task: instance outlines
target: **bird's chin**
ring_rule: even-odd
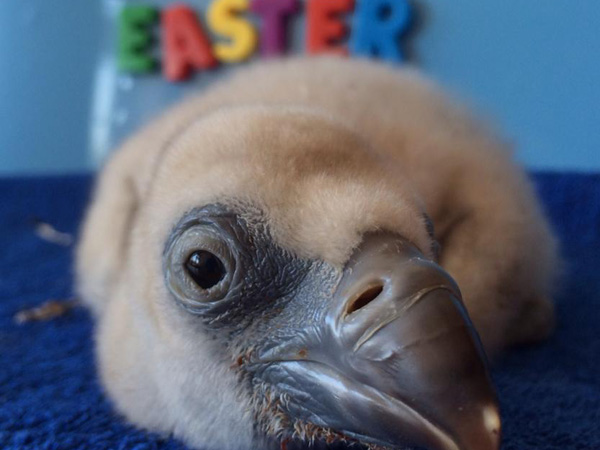
[[[342,449],[351,444],[355,449],[357,444],[370,449],[405,449],[414,446],[414,441],[406,438],[412,434],[411,429],[419,428],[422,433],[432,436],[432,440],[442,442],[443,448],[436,444],[436,448],[460,449],[451,437],[411,406],[407,400],[400,399],[367,384],[350,378],[334,368],[320,362],[304,360],[270,362],[260,369],[262,377],[272,380],[273,392],[281,399],[279,405],[287,415],[290,429],[281,433],[288,438],[286,448],[291,449],[301,449],[310,443],[310,448],[332,449]]]

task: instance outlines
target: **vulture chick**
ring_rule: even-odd
[[[316,444],[337,446],[347,442],[380,449],[491,450],[499,447],[500,423],[495,395],[488,376],[483,348],[493,354],[512,344],[543,339],[553,328],[553,308],[548,298],[556,263],[554,241],[526,176],[513,163],[502,142],[413,71],[362,60],[324,57],[288,59],[249,66],[210,90],[175,107],[124,144],[102,171],[82,232],[77,255],[78,291],[97,319],[97,354],[102,383],[120,412],[138,426],[178,436],[193,447],[209,450],[243,450]]]

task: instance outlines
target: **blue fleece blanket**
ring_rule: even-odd
[[[90,317],[83,309],[76,309],[57,320],[16,325],[12,316],[21,309],[36,306],[49,299],[72,297],[72,249],[45,242],[33,233],[33,224],[38,218],[63,231],[75,232],[90,190],[90,177],[82,177],[0,179],[0,449],[184,449],[183,445],[174,440],[135,430],[114,413],[99,387],[94,367]],[[566,265],[565,276],[557,301],[559,322],[557,333],[543,345],[512,351],[494,370],[504,417],[504,450],[513,450],[597,450],[600,446],[600,175],[552,174],[535,174],[534,179],[555,229],[561,238]]]

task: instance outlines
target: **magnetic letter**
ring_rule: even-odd
[[[292,14],[298,10],[298,4],[297,0],[253,0],[251,6],[251,10],[262,17],[262,28],[260,40],[260,45],[261,55],[266,57],[279,55],[284,52],[286,44],[286,23],[288,16]]]
[[[252,24],[247,20],[239,17],[239,13],[249,10],[249,0],[215,0],[208,9],[207,15],[207,19],[212,30],[216,33],[228,38],[229,42],[216,43],[214,46],[214,51],[218,59],[225,62],[237,62],[248,58],[256,48],[257,40],[256,31]]]
[[[193,10],[184,5],[175,5],[163,11],[162,16],[163,42],[163,74],[169,81],[179,81],[188,77],[191,69],[204,69],[214,67],[217,63],[212,51],[210,42],[203,30]]]
[[[311,54],[327,52],[328,53],[334,53],[347,54],[347,49],[338,45],[333,44],[338,40],[344,37],[347,31],[345,24],[336,16],[351,11],[354,5],[354,0],[309,0],[307,6],[307,51]]]
[[[369,56],[374,55],[396,62],[401,62],[404,58],[399,46],[399,38],[407,29],[410,23],[411,13],[410,6],[407,0],[359,0],[353,24],[353,30],[349,45],[353,54]]]
[[[144,73],[152,71],[156,65],[156,61],[148,52],[152,42],[152,36],[150,27],[156,20],[158,16],[156,8],[145,6],[124,6],[120,13],[119,24],[118,68],[123,71],[138,73]]]

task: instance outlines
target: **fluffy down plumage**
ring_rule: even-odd
[[[251,449],[256,443],[254,401],[232,369],[231,355],[222,351],[219,343],[172,303],[164,285],[161,262],[165,242],[173,226],[188,210],[210,203],[252,203],[263,212],[276,244],[299,257],[322,260],[341,268],[366,231],[389,230],[406,237],[432,259],[438,241],[440,245],[439,262],[460,285],[466,305],[488,353],[493,354],[511,345],[543,339],[553,328],[553,307],[549,300],[557,266],[556,245],[526,176],[513,162],[505,143],[416,72],[366,61],[326,57],[301,58],[257,64],[241,70],[202,94],[174,107],[128,140],[108,162],[101,174],[84,225],[77,253],[77,289],[98,320],[96,335],[99,366],[104,386],[120,411],[136,424],[156,431],[171,432],[194,446],[210,449]],[[435,236],[429,234],[427,216],[434,224]]]

